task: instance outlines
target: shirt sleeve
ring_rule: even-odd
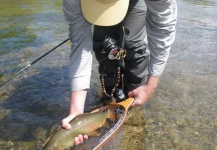
[[[176,33],[175,27],[177,19],[177,8],[176,1],[174,0],[144,0],[146,1],[147,9],[147,16],[146,21],[147,31],[148,47],[150,51],[150,58],[149,71],[149,75],[152,75],[158,77],[162,74],[169,56],[170,50],[175,38],[175,31]]]
[[[92,39],[91,24],[86,21],[83,16],[82,13],[80,5],[80,0],[63,0],[63,6],[62,6],[66,21],[69,26],[69,38],[72,44],[71,46],[70,63],[70,68],[71,90],[73,91],[77,91],[87,89],[91,88],[90,87],[91,72],[92,62],[92,53],[91,55],[92,47]]]

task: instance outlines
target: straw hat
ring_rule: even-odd
[[[124,18],[127,12],[129,4],[129,0],[81,0],[81,7],[83,15],[87,21],[95,25],[106,26],[110,26],[115,25],[121,22]]]

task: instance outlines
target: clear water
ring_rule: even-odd
[[[130,110],[121,135],[121,141],[117,149],[154,150],[166,150],[170,149],[181,150],[217,150],[217,144],[217,56],[216,49],[217,45],[216,41],[217,37],[217,2],[214,0],[177,0],[178,6],[178,19],[176,40],[172,48],[170,57],[167,66],[156,91],[149,101],[142,107],[137,107]],[[54,125],[59,124],[62,118],[68,115],[70,90],[68,74],[68,58],[70,51],[70,43],[67,42],[45,57],[30,67],[25,71],[0,88],[0,149],[28,150],[33,149],[37,149],[46,139]],[[28,0],[11,1],[13,0],[1,0],[0,11],[0,83],[3,83],[6,79],[66,39],[68,35],[68,28],[64,20],[61,5],[62,1],[58,0],[36,1]],[[88,96],[85,111],[89,111],[100,105],[99,99],[101,91],[97,71],[97,63],[95,62],[93,68],[93,73],[91,87]]]

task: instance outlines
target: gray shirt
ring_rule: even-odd
[[[147,7],[147,11],[146,22],[148,46],[150,52],[149,75],[160,77],[165,67],[169,54],[170,50],[175,38],[175,28],[177,17],[177,6],[175,0],[145,0]],[[76,91],[85,89],[89,89],[90,85],[90,81],[92,61],[92,53],[91,55],[92,47],[92,39],[91,24],[86,21],[83,16],[80,5],[80,0],[63,0],[63,10],[66,20],[69,25],[69,38],[72,43],[71,50],[70,58],[70,62],[71,74],[70,73],[71,81],[71,90]]]

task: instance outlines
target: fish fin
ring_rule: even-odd
[[[99,136],[100,134],[96,131],[94,131],[90,133],[89,136]]]
[[[104,121],[106,122],[101,126],[108,128],[109,128],[110,125],[108,121]]]
[[[42,148],[44,148],[46,144],[47,144],[51,137],[48,137],[42,146]]]
[[[108,118],[113,121],[117,120],[117,115],[115,111],[116,107],[115,105],[111,105],[109,109],[108,108],[107,118]]]

